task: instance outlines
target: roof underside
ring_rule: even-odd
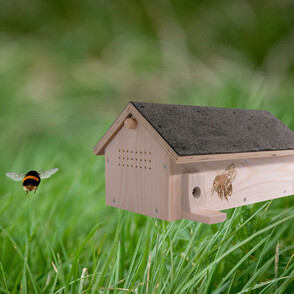
[[[268,111],[224,108],[196,106],[191,106],[164,104],[151,103],[131,102],[134,106],[179,156],[203,155],[214,154],[235,153],[294,149],[294,132],[285,125]]]

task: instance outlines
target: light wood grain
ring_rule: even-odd
[[[289,155],[294,155],[294,150],[281,150],[279,151],[266,151],[248,152],[236,153],[214,154],[205,155],[183,156],[178,156],[176,160],[177,165],[178,164],[191,163],[198,162],[215,161],[232,160],[256,158],[277,157]]]
[[[182,210],[193,211],[209,209],[216,210],[222,210],[272,199],[293,195],[293,174],[294,156],[283,156],[285,157],[273,158],[247,159],[234,161],[235,167],[237,174],[235,179],[232,183],[233,189],[232,196],[228,196],[228,200],[220,198],[216,192],[212,193],[213,182],[218,175],[222,174],[226,167],[232,163],[232,161],[226,161],[199,163],[183,165],[183,176],[182,185],[183,189]],[[201,190],[201,196],[198,198],[193,197],[192,191],[197,185]]]
[[[165,151],[161,146],[145,128],[139,121],[136,129],[127,129],[124,125],[107,146],[105,152],[105,182],[106,204],[111,206],[170,221],[169,177],[168,162],[168,157]]]
[[[221,212],[217,211],[209,210],[198,210],[200,211],[192,212],[186,211],[182,211],[182,218],[188,219],[190,220],[208,224],[213,224],[223,222],[226,220],[226,213]]]

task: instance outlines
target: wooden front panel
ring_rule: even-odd
[[[194,211],[208,209],[219,211],[230,208],[254,203],[286,196],[294,194],[294,156],[285,156],[284,157],[274,158],[245,159],[241,160],[200,163],[182,165],[182,210],[187,211]],[[193,194],[193,188],[200,187],[195,189]]]
[[[168,158],[165,151],[147,130],[139,122],[135,129],[127,129],[124,125],[108,145],[105,151],[105,166],[106,204],[112,206],[166,220],[170,220],[169,204],[169,189],[168,180],[169,172],[167,167],[168,163]]]

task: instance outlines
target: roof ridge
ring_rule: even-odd
[[[272,115],[276,118],[270,111],[262,109],[243,108],[226,107],[216,106],[198,105],[193,105],[183,104],[183,105],[167,103],[149,102],[133,101],[128,102],[132,104],[136,107],[137,109],[136,104],[155,105],[161,106],[160,105],[169,107],[170,106],[188,107],[191,108],[198,108],[221,109],[232,110],[249,111],[255,111],[268,113]]]

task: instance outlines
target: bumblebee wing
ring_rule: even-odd
[[[7,176],[15,181],[19,181],[23,180],[23,179],[25,175],[25,174],[18,173],[14,172],[7,172],[6,175]]]
[[[58,171],[58,168],[53,168],[48,170],[47,170],[43,172],[40,172],[39,175],[41,179],[46,179],[50,177],[52,175]]]
[[[227,176],[230,180],[231,181],[233,181],[236,177],[237,174],[235,170],[235,164],[233,163],[229,165],[222,174]]]
[[[234,181],[237,175],[237,173],[234,169],[231,173],[231,182]]]

